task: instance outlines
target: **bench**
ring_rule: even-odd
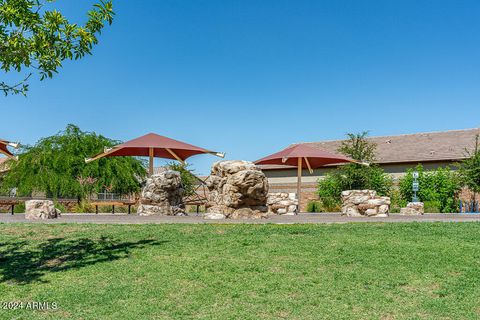
[[[15,205],[17,205],[21,203],[22,202],[18,200],[13,198],[12,199],[4,198],[0,198],[0,205],[5,206],[10,206],[11,208],[11,213],[13,216],[14,212]]]
[[[136,204],[136,202],[130,200],[126,201],[116,200],[114,201],[94,201],[90,202],[90,204],[95,206],[95,213],[98,214],[98,207],[101,206],[112,206],[112,214],[115,214],[115,206],[128,206],[128,214],[131,214],[131,206]]]

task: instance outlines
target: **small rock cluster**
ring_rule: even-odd
[[[265,218],[267,215],[267,206],[268,182],[266,177],[262,171],[252,162],[237,160],[231,160],[229,161],[220,161],[213,164],[210,177],[206,180],[206,184],[209,191],[207,196],[208,200],[206,205],[207,211],[204,217],[207,219],[219,219],[228,218],[232,219],[247,218]]]
[[[295,193],[269,193],[267,199],[268,213],[270,214],[289,215],[293,215],[297,214],[297,210],[298,200],[296,197]]]
[[[142,192],[139,206],[137,211],[139,215],[143,216],[156,215],[185,215],[185,206],[183,200],[184,191],[181,179],[180,173],[172,170],[166,170],[162,172],[154,175],[147,179],[146,184]]]
[[[388,215],[389,207],[391,202],[389,197],[382,197],[376,195],[376,191],[372,190],[348,190],[342,192],[341,196],[342,200],[342,214],[345,215],[354,217],[357,216],[366,216],[387,217]]]
[[[29,200],[25,202],[25,218],[31,220],[37,220],[41,219],[43,220],[50,219],[54,219],[59,217],[61,212],[54,207],[53,201],[47,200]]]
[[[423,215],[424,213],[424,203],[422,202],[409,202],[407,205],[407,207],[403,208],[400,209],[400,214],[407,215]]]

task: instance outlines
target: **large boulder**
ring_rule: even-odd
[[[54,205],[53,201],[47,200],[29,200],[25,202],[25,218],[30,220],[49,219],[54,219],[60,217],[60,210],[56,209]]]
[[[289,215],[293,215],[297,214],[297,210],[298,200],[296,197],[295,193],[269,193],[267,199],[268,213],[270,214]]]
[[[376,191],[372,190],[346,190],[341,193],[342,203],[342,214],[355,217],[368,216],[384,217],[388,216],[389,209],[391,202],[389,197],[382,197],[376,195]]]
[[[267,205],[268,183],[267,179],[263,173],[256,165],[251,162],[238,160],[232,160],[230,161],[220,161],[213,164],[210,177],[205,181],[208,189],[208,200],[206,205],[207,211],[205,218],[219,218],[221,214],[226,218],[238,219],[239,218],[262,218],[267,216]]]
[[[152,175],[147,181],[141,195],[140,204],[137,210],[138,214],[142,216],[157,215],[185,215],[185,207],[183,200],[184,191],[181,179],[180,173],[172,170],[166,170],[158,174]]]
[[[409,202],[407,205],[407,207],[403,208],[400,209],[400,214],[405,215],[423,215],[424,213],[424,203],[422,202]]]

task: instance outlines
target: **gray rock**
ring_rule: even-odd
[[[205,219],[218,220],[227,218],[224,215],[220,213],[207,213],[202,217]]]
[[[400,214],[407,215],[423,215],[424,213],[424,203],[422,202],[409,202],[407,205],[407,207],[403,208],[400,209]]]
[[[346,190],[341,193],[342,203],[342,214],[349,216],[375,216],[379,217],[388,216],[388,213],[391,202],[389,197],[381,197],[376,195],[376,191],[372,190]]]
[[[267,179],[263,173],[256,165],[251,162],[238,160],[233,160],[229,161],[220,161],[213,164],[210,177],[205,181],[208,189],[207,213],[217,213],[225,215],[226,218],[238,219],[239,218],[258,218],[263,217],[267,211],[267,206],[268,183]]]
[[[49,219],[54,219],[60,217],[60,210],[56,209],[53,202],[49,200],[29,200],[25,202],[25,218],[30,220]]]
[[[378,213],[381,214],[387,214],[389,210],[389,205],[385,204],[384,205],[380,205],[378,208]]]
[[[137,210],[138,214],[142,216],[157,215],[185,215],[185,207],[183,201],[184,190],[182,185],[180,173],[172,170],[166,170],[148,178],[145,186],[142,192],[139,208]]]
[[[295,193],[269,193],[267,198],[268,214],[296,214],[298,201],[295,196]]]
[[[265,209],[263,212],[255,208],[242,207],[242,208],[237,209],[232,213],[228,216],[228,218],[233,219],[247,219],[252,218],[254,219],[267,218],[268,216]]]
[[[342,214],[353,217],[357,216],[361,216],[361,215],[356,206],[352,205],[344,205],[346,206],[342,206]]]

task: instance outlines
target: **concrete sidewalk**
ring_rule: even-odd
[[[256,224],[265,224],[269,223],[278,224],[287,224],[320,223],[331,224],[329,223],[374,222],[463,222],[480,221],[480,214],[426,214],[422,216],[405,216],[396,214],[392,214],[386,218],[360,217],[356,218],[342,216],[338,213],[304,213],[294,216],[272,216],[267,219],[261,219],[255,220],[251,219],[233,220],[206,220],[199,216],[194,215],[177,217],[175,216],[142,216],[122,214],[70,214],[66,213],[57,219],[36,221],[26,220],[24,214],[0,214],[0,223],[46,223],[50,224],[73,223],[116,224],[152,224],[175,223],[189,223],[200,224],[204,223],[223,224],[237,223]]]

